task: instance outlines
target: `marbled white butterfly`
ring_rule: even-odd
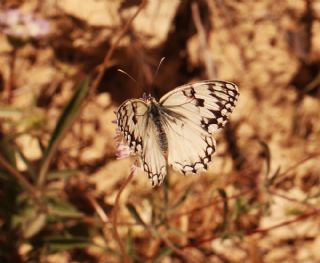
[[[168,165],[185,174],[194,174],[200,171],[206,170],[208,163],[212,160],[212,156],[216,149],[216,142],[212,137],[212,133],[225,126],[228,118],[235,107],[239,94],[238,87],[233,83],[222,81],[213,81],[209,80],[183,85],[167,93],[158,101],[150,95],[145,99],[131,99],[126,101],[121,105],[116,113],[117,117],[117,124],[124,138],[125,142],[133,152],[140,156],[143,164],[143,168],[151,180],[153,186],[160,185],[166,176]]]

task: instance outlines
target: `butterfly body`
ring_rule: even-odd
[[[239,95],[238,87],[233,83],[222,81],[214,81],[208,80],[184,85],[171,91],[166,94],[158,101],[150,95],[145,99],[133,99],[125,101],[119,108],[117,112],[117,123],[123,135],[125,143],[130,147],[133,152],[140,156],[143,164],[143,168],[151,180],[153,186],[161,184],[167,173],[167,166],[170,166],[176,170],[184,174],[197,174],[198,172],[206,170],[216,149],[216,144],[211,135],[219,129],[225,126],[228,118],[234,108]]]
[[[149,95],[148,99],[147,100],[147,105],[149,105],[149,114],[151,121],[153,121],[155,125],[158,137],[158,142],[163,153],[166,154],[168,149],[168,143],[166,134],[162,124],[161,117],[163,113],[162,112],[163,110],[159,103],[153,97]]]

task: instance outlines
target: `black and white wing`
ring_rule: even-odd
[[[204,81],[185,85],[175,89],[163,96],[160,100],[160,105],[162,106],[164,113],[162,117],[162,123],[165,130],[168,142],[168,164],[185,174],[192,173],[207,169],[207,163],[211,161],[216,148],[216,143],[210,134],[225,126],[228,118],[234,108],[239,95],[238,87],[233,83],[221,81]]]
[[[120,129],[127,144],[131,149],[141,157],[143,164],[143,168],[151,180],[153,186],[161,184],[167,172],[166,169],[166,160],[159,145],[157,135],[155,124],[150,120],[147,103],[140,99],[132,99],[124,102],[119,108],[116,114],[117,116],[117,124]]]

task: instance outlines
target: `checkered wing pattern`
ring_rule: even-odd
[[[171,166],[184,174],[194,174],[207,169],[207,164],[211,161],[216,148],[216,143],[212,136],[214,132],[224,127],[227,122],[228,118],[234,109],[239,96],[239,91],[237,86],[233,83],[222,81],[202,81],[192,84],[183,85],[169,92],[162,97],[159,102],[153,102],[153,98],[150,99],[149,103],[141,99],[136,99],[128,100],[119,107],[117,114],[117,123],[121,131],[126,142],[134,152],[140,155],[143,163],[143,168],[151,180],[153,186],[161,184],[167,173],[167,165]],[[150,107],[156,107],[156,111],[159,115],[156,120]],[[164,148],[163,139],[165,134],[166,143]],[[159,136],[161,130],[161,140]]]
[[[117,116],[117,123],[123,135],[125,141],[132,151],[140,156],[143,164],[143,168],[151,181],[153,186],[161,184],[167,173],[166,166],[166,160],[160,147],[155,125],[150,118],[148,107],[144,100],[138,99],[132,99],[124,102],[119,108],[116,114]]]
[[[238,87],[233,83],[222,81],[203,81],[198,83],[184,85],[175,89],[163,96],[160,100],[160,104],[164,109],[163,127],[165,128],[168,141],[168,163],[174,168],[184,174],[193,174],[207,169],[207,164],[212,160],[212,156],[216,149],[216,144],[211,135],[216,131],[224,127],[230,115],[235,107],[239,94]]]

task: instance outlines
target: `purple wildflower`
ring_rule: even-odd
[[[132,150],[130,148],[127,144],[125,144],[122,134],[118,126],[116,129],[116,135],[115,140],[117,144],[117,150],[116,155],[117,159],[123,159],[128,157],[133,154]],[[117,123],[116,121],[112,121],[112,123]]]
[[[51,30],[50,25],[48,21],[42,18],[38,17],[31,13],[22,13],[18,10],[14,9],[9,10],[0,12],[0,30],[7,35],[11,37],[23,40],[35,39],[43,37],[49,34]]]
[[[117,149],[117,154],[116,152],[117,159],[123,159],[128,157],[132,155],[132,151],[131,151],[130,147],[122,142],[118,144]]]
[[[137,157],[136,153],[132,150],[124,140],[122,133],[119,128],[118,126],[116,129],[116,135],[115,140],[117,144],[116,158],[118,159],[122,159],[127,158],[131,156],[133,156]],[[141,165],[141,161],[140,158],[135,158],[134,164],[131,167],[131,172],[136,173],[137,171],[142,169]],[[111,122],[117,125],[117,121],[115,120]]]

